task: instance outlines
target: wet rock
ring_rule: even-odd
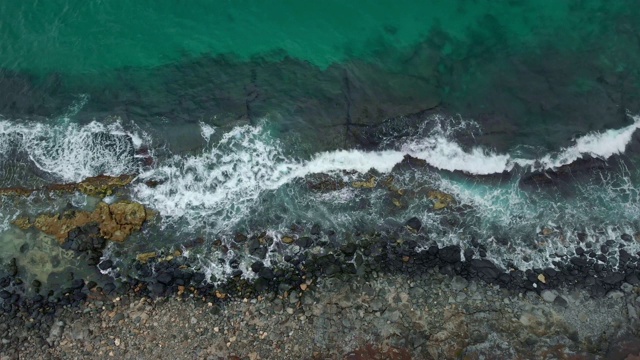
[[[633,237],[631,235],[624,233],[626,234],[622,234],[620,237],[623,241],[628,242],[629,242],[633,241]]]
[[[427,195],[429,199],[433,200],[433,210],[440,210],[448,207],[453,204],[455,200],[454,200],[453,196],[437,190],[430,190]]]
[[[475,272],[479,278],[490,281],[497,278],[501,272],[491,261],[483,259],[474,259],[469,262],[470,269]]]
[[[316,236],[320,235],[321,229],[319,224],[315,224],[311,227],[310,234]]]
[[[630,284],[636,286],[640,285],[640,279],[638,275],[638,273],[634,272],[627,274],[626,278],[625,276],[625,281]]]
[[[324,269],[324,273],[325,275],[330,277],[339,273],[340,273],[342,269],[340,265],[336,264],[330,264],[325,268]]]
[[[93,197],[105,197],[111,195],[115,189],[127,186],[133,181],[134,175],[125,175],[115,176],[99,175],[87,178],[77,183],[53,184],[36,189],[28,189],[20,187],[14,188],[8,188],[0,189],[0,195],[23,196],[28,196],[37,191],[69,192],[73,192],[77,191]]]
[[[115,284],[111,283],[108,283],[104,285],[102,289],[105,294],[109,294],[115,290],[116,288]]]
[[[136,260],[141,263],[144,264],[153,259],[157,257],[157,254],[154,250],[154,252],[149,252],[143,253],[136,255]]]
[[[281,240],[283,243],[287,244],[291,244],[296,240],[293,237],[289,236],[283,236]]]
[[[75,191],[79,191],[90,196],[99,197],[105,197],[111,195],[116,188],[120,188],[129,185],[134,178],[134,175],[123,175],[115,177],[114,176],[98,175],[100,176],[90,177],[78,183],[62,184],[56,184],[47,186],[46,189],[52,191],[65,191],[70,192]]]
[[[231,276],[234,277],[240,277],[243,273],[243,271],[239,269],[235,269],[231,272]]]
[[[544,272],[548,278],[554,278],[557,274],[558,273],[555,269],[551,268],[546,268],[544,271]]]
[[[265,267],[263,267],[263,268],[259,270],[258,275],[261,278],[267,280],[273,280],[275,276],[274,272],[271,268]]]
[[[421,229],[422,225],[421,221],[416,217],[413,217],[406,221],[405,225],[411,232],[416,233]]]
[[[357,250],[357,247],[355,243],[348,243],[344,245],[341,248],[342,253],[347,256],[353,256]]]
[[[258,273],[264,268],[264,264],[260,261],[257,261],[251,264],[251,269],[254,273]]]
[[[356,181],[352,183],[352,187],[357,188],[374,188],[376,185],[377,178],[373,176],[368,180],[366,181]]]
[[[620,264],[624,265],[625,264],[632,260],[632,257],[626,250],[622,249],[620,250],[619,251],[619,258]]]
[[[25,197],[31,195],[35,190],[31,189],[27,189],[22,187],[13,187],[11,188],[4,188],[0,189],[0,196],[21,196]]]
[[[553,301],[553,305],[561,307],[566,307],[568,306],[568,302],[567,301],[564,297],[560,296],[556,296],[555,300]]]
[[[438,253],[439,258],[443,261],[451,264],[459,262],[461,259],[460,253],[460,249],[458,246],[453,245],[442,248]]]
[[[588,264],[588,259],[585,257],[574,257],[570,259],[570,263],[578,267],[587,267],[589,263]]]
[[[70,285],[71,290],[72,289],[81,289],[84,287],[85,283],[83,279],[73,279]]]
[[[327,192],[336,191],[342,189],[346,187],[346,183],[340,179],[335,178],[327,174],[313,174],[306,177],[307,185],[311,190],[319,192]]]
[[[394,170],[396,170],[400,168],[407,168],[411,169],[416,168],[422,168],[427,166],[427,162],[425,160],[413,157],[409,155],[405,155],[400,163],[394,166]]]
[[[105,271],[112,268],[113,266],[113,261],[108,259],[99,264],[98,267],[100,270]]]
[[[474,250],[470,248],[466,248],[468,249],[465,249],[463,254],[464,256],[465,261],[469,261],[472,260],[475,254]]]
[[[154,296],[158,297],[164,295],[166,291],[166,287],[164,284],[160,283],[151,283],[153,284],[149,285],[149,289]]]
[[[613,285],[621,282],[625,280],[625,275],[622,273],[612,273],[603,278],[604,283],[611,285]]]
[[[606,166],[606,162],[600,159],[590,157],[586,157],[577,160],[569,164],[560,167],[554,170],[535,171],[523,176],[520,181],[520,185],[525,187],[532,186],[536,187],[549,186],[557,186],[568,181],[574,180],[574,177],[584,174],[589,174],[594,171],[603,170]]]
[[[260,243],[259,239],[253,238],[255,239],[250,240],[248,246],[248,251],[250,255],[260,258],[265,258],[268,251],[268,249],[264,245]]]
[[[54,236],[61,242],[67,240],[71,231],[92,223],[97,224],[100,231],[100,235],[106,239],[118,242],[122,242],[132,233],[141,229],[142,225],[152,214],[142,205],[138,203],[126,201],[122,201],[109,205],[101,201],[93,212],[79,211],[70,210],[61,214],[50,215],[42,214],[35,219],[33,226],[44,233]]]
[[[17,262],[16,258],[12,258],[6,268],[6,270],[9,275],[9,276],[13,277],[17,276],[18,272],[18,269]]]
[[[20,217],[15,220],[12,223],[18,227],[23,230],[26,230],[30,228],[32,226],[28,217]]]
[[[161,272],[156,276],[156,280],[160,283],[164,285],[168,285],[172,284],[173,280],[173,276],[167,272]]]
[[[302,248],[310,248],[313,244],[313,239],[309,238],[311,237],[304,236],[297,239],[296,244]]]

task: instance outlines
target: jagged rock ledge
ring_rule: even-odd
[[[125,175],[115,176],[100,175],[87,178],[80,182],[75,183],[55,184],[47,185],[40,188],[32,189],[22,187],[0,188],[0,196],[28,196],[35,192],[41,191],[56,192],[73,192],[78,191],[87,195],[97,197],[103,197],[111,195],[115,189],[121,188],[130,184],[135,179],[134,175]]]

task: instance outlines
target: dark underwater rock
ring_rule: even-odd
[[[416,233],[421,229],[422,225],[421,221],[416,217],[413,217],[406,221],[405,226],[413,232]]]
[[[459,247],[455,245],[450,245],[452,246],[447,246],[441,249],[438,253],[439,258],[444,262],[453,264],[454,263],[460,262],[461,259],[460,252],[461,251]]]
[[[564,183],[571,181],[576,177],[580,176],[589,175],[596,171],[601,171],[607,168],[607,162],[603,160],[595,158],[589,156],[589,157],[580,158],[569,164],[564,165],[556,169],[550,169],[539,171],[535,171],[524,175],[520,180],[520,185],[526,187],[531,187],[558,186]]]

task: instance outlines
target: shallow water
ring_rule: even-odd
[[[619,235],[639,233],[638,181],[640,65],[639,10],[629,1],[480,1],[380,2],[364,7],[337,1],[318,4],[261,5],[253,2],[205,2],[186,6],[163,0],[147,7],[139,3],[61,0],[12,2],[1,4],[0,47],[0,187],[38,187],[45,184],[77,181],[100,174],[138,174],[126,195],[159,212],[161,217],[123,245],[111,245],[107,256],[125,264],[138,252],[182,246],[196,238],[233,244],[235,234],[269,232],[276,240],[267,259],[277,261],[283,254],[302,250],[278,242],[285,235],[304,236],[314,224],[337,234],[326,241],[349,242],[363,233],[380,231],[392,236],[412,236],[394,233],[409,218],[416,216],[425,225],[418,246],[482,243],[488,257],[505,266],[544,267],[572,252],[581,233],[593,249],[610,239],[635,254],[640,243],[622,241]],[[9,223],[18,216],[84,205],[82,196],[37,194],[28,199],[3,198],[0,204],[0,237],[9,245],[18,230]],[[240,256],[245,267],[256,258],[241,249],[230,255],[206,247],[190,255],[219,278],[229,271],[228,260]],[[316,191],[311,184],[319,172],[344,185],[333,191]],[[456,200],[443,209],[434,209],[433,189],[450,194]],[[401,162],[406,154],[426,161],[427,166],[409,166]],[[353,187],[354,183],[374,178],[375,189]],[[552,172],[564,166],[574,170],[555,179]],[[30,256],[6,250],[3,258]],[[38,273],[33,262],[22,260],[24,267]],[[144,183],[151,180],[159,182],[154,188]]]

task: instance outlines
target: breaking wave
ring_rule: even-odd
[[[64,121],[56,125],[34,122],[17,123],[9,120],[0,120],[0,162],[12,160],[9,155],[20,154],[39,170],[53,175],[58,181],[67,182],[76,182],[88,177],[101,174],[116,175],[138,172],[139,162],[136,158],[136,151],[146,139],[144,135],[126,131],[120,122],[105,124],[94,121],[85,125]]]
[[[282,144],[270,135],[265,126],[238,126],[227,133],[216,143],[212,143],[200,154],[174,157],[170,161],[140,175],[141,180],[156,180],[160,184],[152,188],[140,183],[133,189],[137,200],[157,209],[167,219],[186,219],[192,227],[205,223],[210,224],[209,230],[216,232],[229,230],[240,220],[250,216],[264,194],[278,189],[310,174],[325,173],[348,179],[344,172],[366,173],[372,169],[380,173],[388,173],[408,155],[424,160],[433,167],[443,170],[479,175],[489,175],[513,170],[514,166],[527,167],[532,170],[542,168],[555,168],[569,163],[587,155],[604,159],[624,151],[634,132],[640,125],[639,118],[634,118],[634,123],[624,128],[589,134],[576,140],[574,145],[537,159],[514,158],[507,154],[500,154],[478,147],[466,151],[445,131],[438,128],[419,138],[409,139],[391,149],[380,151],[342,150],[319,153],[309,159],[296,159],[285,155]],[[208,139],[215,129],[209,126],[202,128],[203,137]]]

